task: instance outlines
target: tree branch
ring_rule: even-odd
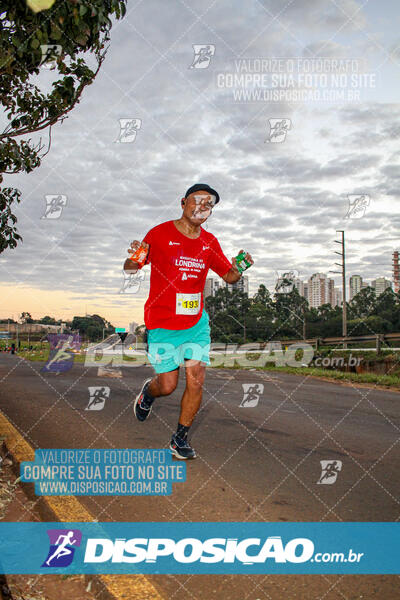
[[[59,121],[67,118],[67,114],[72,110],[79,101],[85,87],[91,84],[96,77],[106,56],[109,46],[98,56],[98,67],[89,81],[82,81],[78,86],[75,95],[74,100],[69,104],[68,108],[51,119],[47,118],[39,122],[38,125],[33,128],[28,126],[11,132],[6,133],[7,127],[0,136],[0,140],[6,137],[15,137],[29,133],[33,133],[44,129],[55,124]],[[18,119],[18,116],[14,117]]]

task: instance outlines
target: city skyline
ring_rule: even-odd
[[[204,291],[204,298],[210,295],[215,295],[215,291],[223,287],[230,289],[236,288],[243,289],[251,298],[256,293],[258,288],[253,291],[251,295],[249,291],[251,281],[251,277],[244,275],[240,281],[235,284],[228,284],[215,275],[207,275]],[[378,289],[380,294],[387,287],[394,288],[393,281],[381,276],[371,280],[371,283],[367,283],[357,272],[346,277],[346,296],[347,302],[351,301],[355,294],[352,294],[351,281],[352,277],[361,278],[361,289],[365,287],[370,287],[375,288],[373,283],[378,281]],[[47,315],[64,322],[71,320],[73,316],[81,316],[94,314],[98,314],[111,322],[113,321],[100,311],[89,312],[86,305],[84,313],[76,312],[70,317],[64,317],[49,313],[43,314],[39,313],[35,313],[25,306],[26,312],[29,312],[34,320],[40,319]],[[334,278],[330,278],[324,273],[318,271],[305,280],[298,277],[294,280],[294,285],[298,290],[300,295],[304,297],[308,300],[310,307],[317,306],[325,303],[324,302],[310,303],[308,294],[307,285],[311,278],[315,275],[325,275],[326,279],[330,280],[334,283]],[[340,286],[333,285],[331,291],[333,303],[330,300],[327,302],[333,306],[341,306],[342,300],[342,290]],[[114,323],[115,326],[124,326],[131,330],[131,324],[139,325],[144,322],[131,319],[126,322]],[[20,313],[14,312],[5,316],[0,316],[0,319],[6,319],[11,318],[18,322]],[[273,298],[275,292],[276,282],[274,286],[266,286]],[[303,284],[304,287],[302,291],[299,284]],[[213,282],[210,289],[210,281]]]

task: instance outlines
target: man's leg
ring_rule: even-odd
[[[176,433],[172,436],[170,448],[175,456],[180,459],[196,458],[196,454],[187,441],[187,435],[201,404],[203,387],[205,376],[205,364],[199,361],[193,360],[188,360],[185,365],[186,369],[186,387],[181,402],[180,416]]]
[[[189,360],[185,363],[186,383],[186,387],[181,402],[181,408],[179,420],[179,423],[187,427],[191,426],[195,416],[199,409],[202,400],[203,386],[205,378],[206,369],[204,364],[199,361]]]
[[[147,393],[154,398],[161,396],[166,396],[171,394],[176,388],[178,382],[179,376],[179,367],[169,372],[156,374],[155,376],[148,385],[146,389]]]
[[[158,373],[153,379],[149,379],[144,382],[141,390],[135,400],[134,407],[134,414],[139,421],[145,421],[151,412],[153,402],[157,397],[170,395],[175,389],[177,385],[179,377],[179,368],[174,369],[174,370],[163,373]]]

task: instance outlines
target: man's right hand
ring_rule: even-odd
[[[136,273],[138,271],[139,267],[138,263],[136,263],[129,258],[127,258],[124,264],[124,270],[132,273]],[[142,246],[148,250],[150,245],[145,242],[141,242],[137,240],[134,240],[131,244],[129,249],[126,251],[130,254],[134,254],[140,246]]]

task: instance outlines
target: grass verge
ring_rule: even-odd
[[[345,372],[338,370],[327,369],[311,367],[276,367],[275,365],[259,367],[245,367],[238,365],[227,367],[217,367],[220,368],[265,371],[279,372],[297,375],[309,375],[315,377],[326,378],[339,381],[361,383],[374,384],[387,387],[398,387],[400,390],[400,377],[392,375],[381,375],[373,373],[361,373]]]

